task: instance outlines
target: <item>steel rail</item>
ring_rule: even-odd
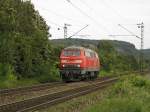
[[[0,97],[12,95],[10,96],[15,95],[22,94],[20,95],[34,91],[36,91],[48,89],[55,87],[66,85],[66,83],[60,82],[56,82],[52,83],[40,84],[37,85],[24,87],[23,87],[8,89],[4,89],[0,90]],[[105,77],[102,77],[96,80],[101,80],[106,79],[111,77],[113,76],[109,76]],[[128,74],[130,72],[126,72],[122,73],[117,75],[120,75]],[[149,69],[148,69],[144,71],[142,72],[144,73],[149,72]],[[139,71],[134,71],[131,73],[139,73]]]
[[[38,90],[42,91],[41,90],[49,89],[54,87],[63,86],[67,85],[67,83],[59,82],[56,82],[52,83],[40,84],[31,86],[23,87],[8,89],[4,89],[0,90],[0,97],[9,96],[21,94],[21,95],[24,94],[31,92],[40,91]],[[103,80],[111,77],[109,76],[105,77],[102,77],[95,80]],[[93,80],[88,80],[85,82],[90,82]]]
[[[17,94],[24,93],[25,93],[33,91],[44,90],[44,89],[56,87],[62,85],[66,85],[64,83],[60,82],[56,82],[52,83],[49,83],[36,85],[32,86],[23,87],[8,89],[4,89],[0,90],[0,96],[8,95],[6,96],[11,95]]]
[[[45,106],[49,105],[53,105],[58,103],[61,102],[65,101],[78,96],[89,93],[90,92],[94,91],[103,87],[105,87],[111,84],[117,80],[118,80],[118,77],[114,77],[116,78],[105,79],[104,81],[99,81],[88,83],[90,84],[82,87],[81,87],[68,90],[54,93],[53,94],[49,94],[25,100],[12,103],[3,105],[0,106],[0,112],[24,112],[26,111],[39,109]]]

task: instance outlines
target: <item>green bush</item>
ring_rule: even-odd
[[[93,106],[89,107],[90,108],[85,109],[85,112],[150,112],[150,80],[148,80],[145,78],[141,76],[131,75],[133,76],[124,76],[124,78],[123,78],[111,88],[107,90],[107,93],[105,93],[102,100],[98,103]]]
[[[84,112],[143,112],[142,109],[142,105],[140,101],[137,101],[128,99],[116,98],[118,99],[113,99],[105,100],[100,104],[94,106],[87,111],[87,110]]]
[[[40,72],[34,72],[39,74],[34,75],[34,78],[38,80],[40,83],[44,83],[48,82],[57,81],[60,79],[59,76],[59,72],[57,68],[56,69],[55,65],[43,64],[36,67],[36,69]]]
[[[132,85],[138,87],[142,87],[146,86],[147,81],[146,80],[145,78],[138,76],[134,77],[132,77],[131,81]]]
[[[125,83],[119,83],[115,85],[111,92],[112,95],[118,94],[122,95],[120,94],[124,94],[128,93],[130,86],[128,85],[129,86],[125,86]]]
[[[14,74],[14,70],[11,65],[7,64],[4,64],[0,63],[0,88],[7,88],[12,87],[16,84],[17,80],[16,76]]]

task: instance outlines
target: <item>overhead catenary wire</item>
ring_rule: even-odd
[[[50,20],[45,19],[47,20],[46,21],[56,26],[63,28],[64,27]]]
[[[80,2],[82,2],[89,10],[94,11],[94,8],[90,7],[90,5],[88,5],[88,3],[84,0],[80,0]],[[98,15],[102,18],[99,18],[105,20],[104,16],[102,16]]]
[[[52,11],[47,9],[43,8],[40,6],[39,8],[43,10],[48,12],[48,16],[49,15],[49,11],[50,12],[55,15],[61,17],[65,18],[66,19],[74,21],[72,20],[74,19],[68,18],[66,17]],[[63,30],[64,28],[64,26],[62,26],[50,20],[46,19],[46,21],[54,25],[62,28]],[[75,36],[73,35],[69,37]],[[60,30],[60,28],[57,29]],[[78,33],[77,31],[76,33]],[[74,26],[74,25],[73,24],[73,26]],[[76,26],[77,26],[77,25],[76,24]],[[79,25],[78,24],[78,26],[79,26]],[[51,26],[50,25],[50,27],[51,27]]]
[[[88,3],[84,0],[80,0],[80,2],[81,2],[90,10],[94,11],[94,8],[91,8],[89,4],[88,6]],[[103,22],[104,21],[107,19],[103,17],[105,16],[102,16],[98,15],[102,18],[99,18],[102,20],[103,18]],[[111,37],[115,38],[115,36],[111,36]],[[110,36],[109,34],[106,36]],[[109,33],[110,33],[110,32],[109,31]]]
[[[53,14],[60,17],[65,18],[66,20],[72,20],[72,21],[76,21],[71,18],[69,18],[50,10],[49,10],[40,6],[39,8],[45,11],[47,11],[49,13],[51,12]],[[88,14],[85,14],[85,12],[83,11],[80,8],[76,7],[76,8],[78,8],[78,10],[80,10],[82,12],[82,14],[84,14],[85,16],[88,16],[88,18],[90,18],[91,20],[94,21],[94,23],[96,23],[98,26],[103,27],[103,30],[105,30],[105,32],[108,32],[108,31],[106,31],[106,30],[109,30],[106,28],[104,26],[97,22],[95,19],[88,15]],[[46,19],[48,23],[50,23],[56,26],[63,28],[64,26],[60,25],[57,23],[47,19]],[[74,26],[74,25],[73,26]],[[102,28],[101,29],[102,29]]]
[[[48,19],[45,20],[54,25],[63,28],[64,26],[60,25],[57,23],[52,21]],[[64,16],[54,12],[52,10],[51,13],[53,13],[55,15],[60,17],[66,18],[66,19],[71,20],[73,21],[73,19],[70,18],[68,18]],[[48,15],[50,10],[44,8],[38,7],[41,8],[42,10],[44,10],[48,12]],[[79,26],[79,25],[74,25],[74,26]],[[75,20],[74,20],[75,21]],[[81,26],[81,25],[80,26]]]
[[[91,10],[92,10],[94,9],[90,7],[84,0],[80,0],[80,2],[81,2],[87,7]]]
[[[84,29],[90,25],[87,25],[81,29],[80,30],[76,32],[72,35],[68,38],[70,38],[74,36],[80,32]]]
[[[96,19],[90,16],[85,12],[78,7],[74,4],[70,1],[72,0],[65,0],[69,3],[82,14],[87,17],[95,23],[97,23],[95,24],[99,26],[97,27],[99,27],[104,31],[107,33],[109,32],[107,28],[101,24],[96,20],[94,20]]]
[[[110,9],[114,14],[123,20],[125,20],[126,22],[127,18],[121,15],[115,8],[108,4],[110,3],[106,2],[106,0],[104,1],[105,0],[101,0],[101,4],[102,2],[105,6],[106,7]]]
[[[48,12],[49,15],[50,13],[58,17],[60,17],[68,21],[73,21],[79,23],[80,23],[80,25],[81,27],[81,23],[82,25],[83,23],[83,21],[81,21],[68,17],[65,16],[61,14],[55,12],[55,11],[41,7],[42,6],[37,6],[42,10]],[[76,24],[75,26],[79,26],[79,25],[78,25]]]
[[[140,39],[142,38],[136,35],[132,32],[130,31],[126,28],[120,24],[117,25],[119,26],[128,32],[132,35]]]
[[[114,14],[115,12],[115,15],[120,16],[118,17],[125,20],[126,18],[122,16],[119,12],[110,5],[107,3],[105,3],[107,2],[102,0],[101,2],[105,5],[105,7],[109,8]],[[86,2],[85,0],[80,0],[83,4],[91,10],[95,10],[89,6]],[[102,16],[101,15],[101,19],[105,20],[106,19]]]
[[[52,21],[52,20],[45,18],[44,19],[46,20],[46,24],[47,22],[59,27],[64,27],[60,25],[55,22]]]

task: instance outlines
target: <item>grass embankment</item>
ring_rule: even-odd
[[[7,89],[21,87],[31,86],[44,83],[56,82],[62,80],[58,77],[57,77],[53,79],[52,79],[50,75],[49,78],[45,78],[41,79],[40,77],[34,78],[22,78],[18,80],[15,78],[10,78],[7,80],[8,79],[4,80],[6,79],[0,79],[0,89]]]
[[[84,112],[150,112],[150,80],[147,80],[147,79],[140,76],[129,76],[127,77],[122,79],[121,81],[114,85],[112,89],[108,90],[108,94],[107,95],[103,100],[104,101],[99,102],[96,104],[92,106],[91,106],[84,110]]]
[[[78,98],[74,98],[73,100],[68,101],[64,103],[59,104],[43,111],[43,110],[40,111],[45,112],[88,112],[150,112],[150,80],[140,76],[131,75],[133,76],[124,76],[121,80],[111,87],[102,91],[98,91],[84,96]]]
[[[0,76],[0,89],[7,89],[20,87],[31,86],[43,83],[54,82],[59,81],[61,80],[58,74],[54,75],[47,75],[45,78],[45,75],[43,75],[31,78],[23,78],[17,79],[17,77],[13,74],[10,73],[9,75],[9,73],[5,76]]]
[[[12,66],[8,64],[1,64],[0,62],[0,89],[14,88],[18,87],[31,86],[36,84],[45,83],[51,82],[58,81],[60,80],[59,71],[58,69],[54,67],[53,69],[48,72],[46,70],[44,73],[40,73],[35,76],[29,77],[18,77],[20,76],[16,74]],[[25,75],[23,76],[27,76],[29,75]]]
[[[16,88],[19,87],[30,86],[43,83],[53,82],[57,81],[61,81],[61,77],[59,76],[58,69],[56,73],[53,73],[56,75],[51,74],[53,75],[45,75],[47,76],[43,75],[31,78],[23,78],[17,79],[17,78],[13,73],[8,71],[7,75],[5,76],[1,76],[0,74],[0,89]],[[100,73],[99,77],[112,76],[115,74],[112,72],[107,72],[103,71],[101,72]]]
[[[8,65],[5,71],[3,69],[2,71],[0,66],[0,68],[1,72],[0,70],[0,89],[14,88],[27,86],[31,86],[37,84],[46,83],[50,82],[61,81],[61,77],[59,75],[59,71],[58,69],[54,69],[54,70],[51,74],[47,75],[41,75],[36,77],[26,78],[19,78],[18,80],[16,75],[14,75],[14,70],[9,66]],[[103,71],[100,72],[99,77],[112,76],[116,73],[112,72],[107,72],[103,70]],[[5,74],[7,75],[2,75]]]

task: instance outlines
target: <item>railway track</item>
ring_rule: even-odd
[[[99,89],[104,88],[110,85],[119,79],[117,78],[119,77],[113,77],[109,78],[106,78],[93,81],[89,82],[89,84],[85,86],[82,86],[77,88],[73,88],[69,90],[62,91],[50,94],[48,94],[32,98],[23,100],[21,101],[11,103],[2,105],[0,105],[0,112],[23,112],[40,109],[47,106],[53,105],[58,103],[63,102],[72,98],[77,97],[82,95],[87,94],[91,92],[95,91]]]
[[[36,85],[32,86],[24,87],[16,88],[8,89],[4,89],[0,90],[0,97],[3,97],[15,95],[22,95],[27,93],[35,91],[34,92],[41,90],[39,91],[52,88],[56,87],[63,86],[67,85],[67,83],[59,82],[55,82],[53,83],[49,83]],[[103,77],[98,79],[99,80],[103,80],[111,77]]]
[[[79,86],[83,86],[91,82],[91,79],[90,81],[86,80],[86,81],[77,82],[67,83],[60,82],[54,83],[42,84],[34,86],[29,87],[25,87],[21,88],[11,89],[1,90],[0,99],[0,105],[8,104],[11,103],[21,101],[25,99],[27,99],[37,97],[41,95],[49,94],[51,93],[58,92],[62,90],[66,90],[79,87]],[[104,77],[96,79],[97,80],[104,80],[110,77]]]
[[[65,83],[61,82],[55,82],[53,83],[49,83],[36,85],[27,87],[14,88],[10,89],[4,89],[0,90],[0,97],[7,96],[12,95],[10,96],[20,94],[22,94],[20,95],[34,91],[45,90],[43,89],[51,88],[59,86],[67,85]],[[119,76],[126,74],[130,73],[129,72],[125,72],[117,75],[121,75]],[[100,80],[106,79],[111,77],[104,77],[99,79],[102,79]],[[139,71],[133,71],[133,73],[139,73]],[[149,68],[148,70],[145,70],[144,73],[147,72],[149,72]]]
[[[49,83],[36,85],[32,86],[24,87],[17,88],[7,89],[0,90],[0,94],[1,96],[5,96],[20,94],[28,92],[35,91],[43,90],[49,88],[51,88],[55,86],[56,87],[57,86],[64,85],[64,83],[60,82],[55,82],[53,83]]]
[[[40,92],[39,94],[39,91],[44,91],[48,89],[54,88],[58,88],[58,90],[60,86],[61,88],[65,87],[67,84],[68,86],[68,84],[61,82],[56,82],[54,83],[50,83],[37,85],[29,87],[16,88],[12,89],[8,89],[0,90],[0,100],[3,102],[0,102],[0,104],[1,108],[3,104],[3,106],[6,105],[5,106],[9,104],[12,104],[14,101],[14,103],[22,101],[24,99],[31,99],[38,96],[42,94],[43,95],[48,93]],[[111,78],[110,76],[108,77],[99,78],[95,81],[103,81],[108,79]],[[124,72],[126,73],[117,74],[121,76],[127,74],[128,74],[128,72]],[[144,70],[144,73],[149,72],[149,68],[148,70]],[[92,83],[94,81],[83,81],[86,82]],[[132,73],[139,73],[139,71],[135,71]],[[33,92],[36,93],[38,92],[38,94],[36,95],[33,94]],[[19,100],[15,100],[14,98],[20,98]],[[58,92],[60,91],[55,91],[54,89],[54,92]],[[13,97],[13,95],[15,96],[16,94],[16,97]],[[21,95],[26,95],[25,97]],[[6,100],[9,99],[8,101]],[[51,94],[50,92],[49,94]],[[5,103],[4,102],[5,99]],[[53,92],[53,89],[52,90]],[[31,97],[28,97],[29,96]],[[0,111],[1,112],[1,109]]]

